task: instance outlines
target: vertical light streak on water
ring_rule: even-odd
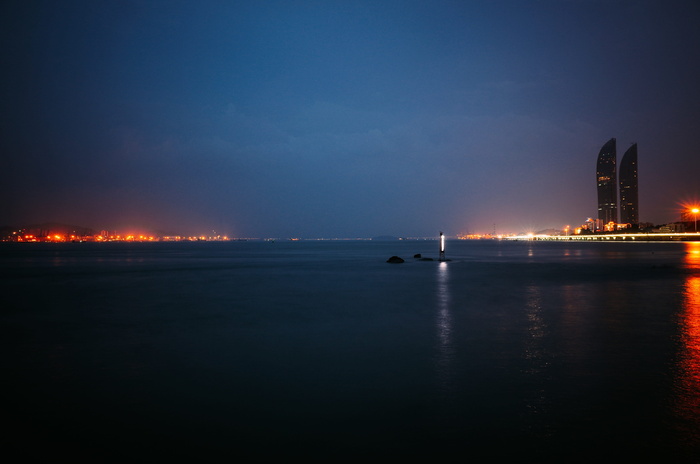
[[[540,292],[540,288],[535,285],[529,285],[526,290],[526,307],[527,327],[524,356],[528,363],[528,373],[535,374],[539,373],[542,369],[543,359],[543,350],[541,344],[545,334],[546,325],[542,316],[542,305]]]
[[[700,446],[700,433],[698,429],[700,414],[700,277],[697,273],[700,269],[700,242],[687,242],[686,246],[685,265],[691,273],[687,276],[684,286],[684,306],[681,321],[681,351],[675,384],[675,415],[680,420],[679,431],[687,446],[693,447]]]
[[[528,258],[534,258],[535,254],[534,253],[534,248],[532,242],[528,242],[529,246],[528,245],[528,250],[527,254]]]
[[[529,432],[537,434],[547,434],[547,430],[540,430],[543,419],[547,412],[547,406],[548,402],[546,386],[547,369],[549,365],[548,353],[544,343],[548,333],[548,329],[543,313],[543,306],[541,288],[536,285],[529,285],[526,289],[525,296],[526,325],[523,356],[525,361],[525,381],[533,387],[531,393],[524,398],[527,417],[524,424],[528,424]]]
[[[444,395],[449,393],[451,382],[451,363],[454,356],[454,350],[452,338],[452,318],[450,310],[449,275],[448,271],[449,267],[447,262],[440,262],[437,268],[436,291],[437,315],[436,326],[438,342],[437,355],[437,360],[436,364],[439,388],[442,394]]]

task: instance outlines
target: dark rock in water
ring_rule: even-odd
[[[404,263],[404,260],[401,258],[397,256],[392,256],[385,262],[390,263]]]
[[[431,258],[421,258],[421,261],[432,261],[435,259]]]
[[[420,258],[423,256],[419,253],[417,254],[416,255],[415,253],[414,258]]]

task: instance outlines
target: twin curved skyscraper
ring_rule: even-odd
[[[605,224],[612,222],[616,223],[629,224],[635,226],[639,224],[637,144],[633,144],[624,154],[620,163],[619,178],[620,197],[619,195],[620,217],[618,222],[618,179],[616,167],[616,138],[611,138],[601,149],[598,156],[596,173],[597,181],[598,209],[598,218]]]

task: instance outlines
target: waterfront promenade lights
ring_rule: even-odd
[[[700,214],[700,209],[696,207],[697,208],[692,208],[691,211],[694,215],[695,223],[695,230],[696,234],[698,232],[697,225],[697,217],[699,212]]]

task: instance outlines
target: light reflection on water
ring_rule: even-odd
[[[58,255],[4,257],[6,276],[22,275],[4,282],[4,294],[22,297],[27,303],[5,316],[3,335],[22,348],[9,360],[20,397],[39,415],[50,394],[62,400],[43,416],[72,407],[68,399],[87,409],[100,402],[105,418],[121,418],[131,426],[131,415],[139,412],[146,423],[138,431],[162,429],[164,435],[203,444],[219,443],[206,430],[221,433],[224,448],[235,435],[240,446],[278,440],[304,448],[319,445],[318,430],[322,428],[332,449],[362,448],[365,438],[412,455],[412,443],[427,449],[501,451],[505,443],[519,457],[534,461],[523,449],[560,456],[582,452],[602,453],[601,439],[632,452],[650,442],[667,450],[683,442],[691,452],[700,448],[697,426],[700,421],[700,244],[497,243],[466,242],[449,245],[451,262],[410,261],[398,266],[385,264],[386,256],[435,251],[430,243],[250,243],[178,245],[159,244],[140,249],[67,247]],[[172,422],[157,411],[171,411]],[[58,264],[62,272],[44,269]],[[201,397],[212,407],[203,409]]]
[[[465,259],[439,264],[435,269],[435,369],[442,405],[451,426],[475,419],[488,422],[490,415],[504,414],[509,403],[512,423],[524,445],[530,440],[565,449],[571,443],[602,438],[643,452],[664,449],[686,454],[700,447],[700,433],[696,430],[700,417],[700,243],[680,243],[646,246],[571,248],[525,246],[506,250],[511,252],[507,266],[478,266]],[[638,381],[663,376],[659,372],[672,364],[663,361],[666,336],[662,313],[672,306],[680,284],[683,291],[680,325],[668,322],[681,333],[682,354],[674,367],[673,409],[657,412],[656,399],[668,406],[669,390],[653,398],[654,386]],[[487,410],[480,410],[477,396],[486,402],[490,391],[517,392],[519,399],[501,395]],[[689,271],[678,282],[678,271]],[[529,267],[519,266],[524,262],[535,264]],[[500,251],[493,256],[505,257]],[[518,252],[520,261],[512,258]]]
[[[437,321],[436,325],[438,340],[438,351],[437,360],[438,382],[444,395],[450,389],[451,381],[451,360],[454,355],[454,347],[451,339],[452,335],[452,323],[450,309],[450,301],[448,275],[448,263],[443,261],[438,264],[437,269]]]
[[[542,314],[542,305],[539,285],[531,285],[526,288],[526,299],[527,335],[524,356],[529,362],[528,372],[534,374],[540,373],[545,366],[546,368],[546,362],[543,358],[543,352],[542,341],[546,334],[547,326]]]
[[[547,413],[549,400],[545,382],[550,355],[547,351],[544,343],[548,333],[548,326],[543,313],[541,289],[538,285],[530,285],[526,288],[525,297],[525,309],[527,321],[526,336],[523,354],[526,364],[524,373],[536,387],[525,400],[526,414],[533,416],[533,420],[526,420],[527,427],[531,429],[541,423],[536,418]],[[548,435],[548,430],[531,430],[533,432]]]
[[[692,272],[700,270],[700,242],[686,242],[685,268],[691,271],[687,277],[684,286],[684,306],[680,322],[680,333],[681,351],[676,372],[674,397],[675,415],[680,420],[679,427],[681,436],[689,446],[700,446],[700,432],[695,428],[700,417],[700,275]]]

